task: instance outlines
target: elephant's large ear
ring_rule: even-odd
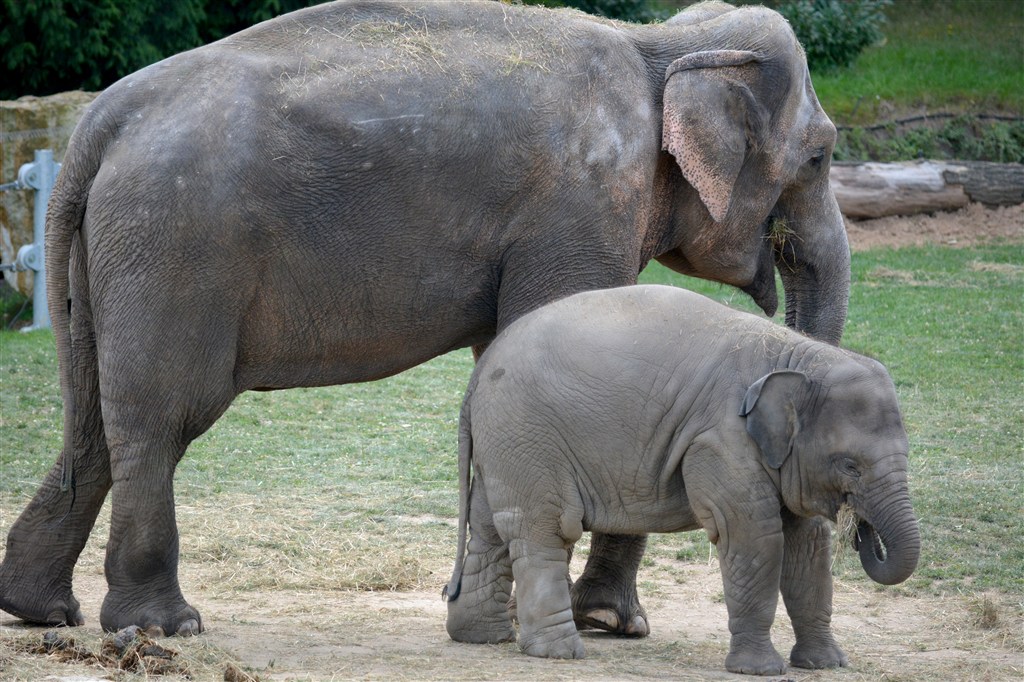
[[[801,372],[785,370],[773,372],[761,378],[748,389],[739,415],[745,417],[747,432],[758,446],[767,464],[777,470],[792,451],[794,441],[801,428],[799,409],[810,383],[806,375]]]
[[[674,156],[685,178],[697,191],[702,201],[715,221],[722,222],[727,215],[735,183],[743,164],[748,144],[760,146],[767,128],[769,114],[757,101],[743,78],[749,79],[755,70],[739,68],[762,61],[758,53],[738,50],[718,50],[693,53],[674,61],[667,69],[664,93],[663,126],[663,148]]]

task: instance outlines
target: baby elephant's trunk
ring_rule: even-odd
[[[887,507],[886,513],[876,518],[876,526],[861,518],[854,540],[854,547],[858,550],[863,568],[871,579],[881,584],[892,585],[905,581],[915,571],[920,555],[920,535],[917,521],[912,511],[909,498],[904,495]]]

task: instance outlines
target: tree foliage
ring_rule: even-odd
[[[44,95],[73,89],[100,90],[127,74],[170,55],[207,43],[278,15],[314,4],[316,0],[67,0],[0,0],[0,65],[6,77],[0,82],[0,99],[11,99],[25,94]],[[884,8],[891,0],[793,0],[778,8],[790,21],[805,48],[812,71],[848,65],[863,48],[879,40]],[[636,22],[648,22],[666,18],[653,0],[520,0],[532,4],[574,7],[596,15]]]
[[[314,0],[134,0],[0,0],[0,65],[5,75],[0,85],[0,99],[11,99],[25,94],[44,95],[73,89],[100,90],[125,75],[165,57],[217,39],[284,12],[315,4]]]
[[[119,77],[168,55],[200,44],[198,26],[203,14],[203,0],[180,0],[170,3],[157,0],[41,0],[34,2],[19,0],[2,0],[4,18],[0,22],[0,60],[6,75],[0,90],[0,98],[11,98],[26,94],[44,94],[73,89],[100,89]]]
[[[883,37],[881,28],[885,21],[884,9],[891,4],[891,0],[794,0],[778,7],[778,11],[788,19],[805,50],[810,71],[827,71],[849,66],[865,48],[880,41]]]

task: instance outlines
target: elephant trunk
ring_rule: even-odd
[[[920,536],[917,521],[913,513],[908,496],[904,493],[887,505],[885,513],[878,515],[874,524],[861,516],[854,539],[854,547],[859,553],[862,566],[869,577],[880,584],[891,585],[897,584],[909,578],[917,566],[920,554]]]
[[[839,344],[845,324],[850,287],[850,253],[841,213],[829,187],[825,184],[826,200],[815,202],[821,214],[811,218],[799,210],[789,216],[789,221],[804,224],[795,237],[787,239],[783,235],[775,237],[775,258],[785,292],[786,325],[816,339],[835,345]],[[821,222],[821,229],[811,230],[805,224],[813,220]]]

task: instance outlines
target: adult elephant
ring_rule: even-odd
[[[849,299],[849,255],[843,224],[827,178],[836,130],[816,100],[801,48],[784,18],[768,10],[706,3],[661,25],[631,26],[568,12],[485,2],[334,2],[289,14],[143,69],[113,85],[97,99],[73,135],[49,208],[46,247],[50,309],[56,334],[65,411],[64,451],[10,532],[0,574],[0,608],[31,622],[76,624],[84,621],[71,587],[72,571],[108,490],[113,497],[105,570],[109,589],[99,619],[108,631],[132,624],[178,634],[199,633],[202,619],[180,592],[172,476],[189,443],[212,425],[240,392],[374,380],[396,373],[454,348],[485,344],[514,319],[546,302],[582,290],[630,284],[652,258],[681,272],[740,287],[769,314],[776,310],[775,265],[783,277],[788,325],[837,344]],[[634,587],[644,539],[601,536],[573,593],[577,620],[627,634],[647,634],[648,626]]]

